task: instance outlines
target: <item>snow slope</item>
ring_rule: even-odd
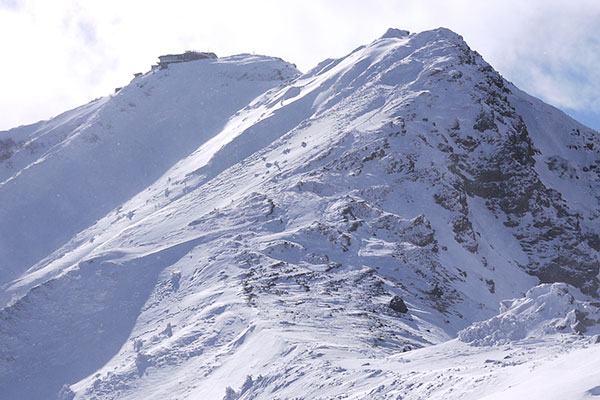
[[[136,78],[127,86],[113,96],[102,98],[50,120],[0,133],[0,149],[4,143],[0,164],[0,196],[3,206],[0,211],[0,263],[2,270],[0,286],[8,282],[67,241],[74,235],[128,200],[160,177],[167,169],[218,133],[232,115],[259,94],[296,76],[298,72],[293,66],[278,59],[258,56],[243,55],[213,60],[209,59],[171,65],[169,69],[152,72]]]
[[[26,255],[11,255],[13,244],[0,253],[19,262],[6,270],[4,297],[14,299],[0,313],[0,392],[12,398],[180,399],[321,398],[510,398],[514,395],[543,396],[542,380],[558,365],[571,367],[571,375],[553,376],[555,398],[588,398],[600,392],[586,368],[593,368],[598,318],[598,199],[585,194],[597,193],[598,134],[525,94],[506,81],[454,33],[443,28],[416,34],[391,29],[381,38],[338,60],[326,60],[303,76],[279,59],[245,56],[180,64],[138,78],[111,99],[102,99],[46,123],[69,134],[47,160],[79,159],[78,169],[48,165],[30,177],[27,172],[48,161],[42,156],[17,165],[20,152],[6,153],[20,172],[7,178],[5,194],[17,189],[39,197],[38,206],[8,203],[31,221],[55,218],[56,209],[38,207],[53,193],[50,188],[68,186],[94,194],[98,200],[75,208],[87,218],[64,219],[34,233],[43,245]],[[88,132],[110,124],[120,139],[94,154],[105,156],[121,146],[126,153],[102,165],[110,179],[98,174],[98,192],[89,182],[94,171],[77,133],[76,115],[84,115]],[[53,184],[34,191],[31,184],[62,168],[78,178],[63,183],[66,175],[51,175]],[[17,229],[21,246],[32,245],[14,223],[2,222],[3,236]],[[126,105],[130,95],[148,108],[108,113]],[[125,189],[113,190],[117,178],[137,167]],[[404,299],[408,313],[389,307],[394,296]],[[27,137],[39,127],[32,126],[3,134]],[[155,166],[165,142],[174,147]],[[161,97],[139,95],[154,86]],[[82,197],[66,192],[75,204],[83,204]],[[148,143],[138,132],[155,131]],[[106,205],[100,194],[111,190]],[[591,361],[576,365],[585,353]]]

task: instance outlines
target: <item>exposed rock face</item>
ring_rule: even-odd
[[[400,313],[407,313],[408,309],[402,298],[398,296],[395,296],[390,300],[389,307],[393,310]]]
[[[477,116],[473,129],[478,130],[482,135],[465,135],[458,126],[450,131],[459,145],[470,154],[452,154],[450,169],[463,180],[459,186],[466,196],[483,198],[487,207],[511,230],[529,257],[528,262],[522,266],[530,273],[538,277],[541,282],[566,282],[581,288],[585,293],[594,294],[599,290],[597,277],[600,263],[595,237],[587,233],[590,229],[582,215],[572,209],[557,190],[544,184],[536,168],[536,156],[541,155],[540,150],[536,149],[523,118],[512,105],[507,96],[511,91],[501,77],[487,65],[479,68],[483,79],[475,85],[475,90],[481,94],[481,111]],[[454,230],[462,235],[457,234],[457,241],[465,241],[463,232],[469,231],[468,220],[460,218],[454,221]],[[549,156],[549,169],[557,169],[556,156]],[[567,169],[563,161],[560,171]]]
[[[187,51],[180,54],[171,54],[159,56],[159,60],[158,66],[163,69],[167,69],[169,64],[187,62],[205,59],[216,59],[218,58],[216,54],[209,52],[205,52]]]

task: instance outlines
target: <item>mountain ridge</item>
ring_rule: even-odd
[[[2,263],[6,278],[12,278],[85,228],[157,179],[177,160],[220,130],[232,113],[263,91],[299,73],[294,67],[278,59],[248,55],[214,60],[202,60],[186,65],[184,71],[179,64],[157,74],[149,74],[136,78],[116,95],[95,101],[58,117],[59,123],[54,126],[54,120],[44,123],[35,132],[28,132],[28,127],[2,132],[0,136],[10,136],[13,143],[21,143],[11,156],[3,160],[2,195],[6,205],[2,211]],[[209,100],[219,104],[218,109],[203,114],[201,105]],[[23,179],[25,174],[35,183],[31,185],[18,185],[13,181]],[[31,241],[36,242],[45,254],[28,246]],[[53,221],[47,220],[48,208],[53,210]],[[15,274],[7,273],[16,268]],[[16,229],[17,225],[27,229]]]
[[[417,34],[394,30],[338,60],[327,60],[302,76],[288,68],[290,79],[256,94],[248,103],[231,112],[223,126],[188,155],[173,162],[159,178],[88,227],[6,286],[5,294],[21,294],[1,312],[2,373],[8,381],[37,382],[39,394],[51,392],[78,398],[221,398],[289,397],[298,394],[327,397],[350,391],[360,398],[381,385],[380,398],[421,398],[417,391],[390,381],[404,376],[397,353],[419,349],[422,355],[453,338],[471,323],[496,316],[499,301],[522,296],[539,282],[567,281],[585,292],[567,285],[581,304],[566,327],[585,321],[589,334],[595,332],[596,313],[590,296],[597,296],[598,252],[593,234],[597,226],[598,200],[570,193],[566,188],[595,193],[598,134],[525,94],[506,81],[454,32],[442,28]],[[381,377],[351,360],[368,364],[379,358],[390,364]],[[149,74],[145,79],[159,79],[194,66],[192,62]],[[35,393],[16,384],[2,389],[22,398],[37,398]],[[388,307],[395,295],[403,299],[409,311],[403,314]],[[339,388],[338,380],[350,381],[364,389]],[[53,376],[47,371],[68,363],[73,367]],[[430,397],[447,398],[444,383],[439,391],[428,391]],[[563,287],[527,292],[535,295],[546,290],[561,297]],[[122,98],[139,83],[135,81],[113,98]],[[76,349],[51,344],[64,342],[79,343]],[[23,357],[33,361],[27,366],[16,361]],[[31,329],[34,320],[46,329]]]

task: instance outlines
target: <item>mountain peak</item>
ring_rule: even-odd
[[[402,30],[395,28],[389,28],[381,38],[383,39],[386,38],[404,38],[410,35],[410,32],[407,30]]]
[[[458,39],[461,41],[465,40],[460,35],[448,28],[443,27],[439,27],[434,29],[424,31],[414,34],[419,37],[434,38],[453,38]],[[394,28],[389,28],[380,39],[388,39],[395,38],[402,39],[407,37],[411,35],[410,31]]]

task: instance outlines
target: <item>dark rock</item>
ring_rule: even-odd
[[[441,298],[443,294],[443,292],[437,285],[428,293],[431,295],[438,298]]]
[[[473,127],[473,129],[477,130],[483,133],[483,132],[487,130],[491,130],[498,131],[498,127],[494,121],[494,116],[493,112],[489,113],[481,112],[477,117],[476,122]]]
[[[58,400],[71,400],[75,398],[75,393],[71,390],[69,386],[65,384],[66,385],[63,385],[59,392],[57,396]]]
[[[391,300],[389,304],[389,307],[395,311],[402,313],[407,313],[408,309],[402,298],[396,295]]]
[[[478,244],[471,223],[467,217],[463,215],[459,215],[454,217],[451,223],[454,234],[454,237],[457,242],[462,244],[467,250],[473,253],[476,253],[478,249]]]
[[[489,292],[492,294],[496,293],[495,292],[495,283],[494,281],[490,279],[491,280],[486,279],[485,281],[488,287]]]

